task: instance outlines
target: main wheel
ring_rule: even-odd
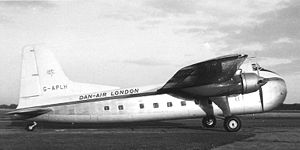
[[[202,121],[202,125],[207,128],[211,128],[215,127],[216,123],[216,119],[215,116],[207,116],[203,117]]]
[[[235,116],[228,116],[230,117],[225,117],[224,123],[224,127],[226,131],[231,132],[236,132],[240,130],[241,126],[241,122],[239,118]]]

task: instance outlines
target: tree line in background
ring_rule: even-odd
[[[1,106],[0,104],[0,108],[5,109],[13,109],[17,108],[17,105],[15,104],[5,105],[7,104],[2,104]]]
[[[294,104],[284,104],[276,108],[275,110],[300,110],[300,104],[296,103]],[[0,109],[13,109],[17,108],[17,105],[15,104],[5,105],[7,104],[2,104],[1,106],[0,104]]]
[[[274,109],[277,110],[300,110],[300,104],[299,103],[295,103],[293,104],[283,104],[280,106]]]

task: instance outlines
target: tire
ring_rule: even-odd
[[[215,116],[206,116],[204,117],[203,117],[202,121],[202,125],[207,128],[214,128],[216,124],[216,120]]]
[[[230,117],[225,117],[224,123],[224,127],[226,131],[231,132],[236,132],[240,130],[241,126],[242,126],[241,121],[238,117],[234,116],[228,116]]]

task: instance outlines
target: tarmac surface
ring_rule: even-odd
[[[38,127],[32,132],[24,131],[26,122],[20,121],[12,121],[4,115],[0,109],[0,150],[21,149],[71,149],[75,150],[88,149],[170,149],[214,149],[218,150],[227,149],[293,149],[299,149],[300,145],[300,111],[290,112],[274,112],[262,114],[241,116],[242,124],[242,129],[238,132],[232,133],[226,132],[223,128],[223,120],[218,120],[216,127],[212,129],[203,128],[201,124],[201,119],[192,119],[168,121],[156,122],[149,122],[124,124],[60,124],[47,124],[39,123]]]

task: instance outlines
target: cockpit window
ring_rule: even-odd
[[[262,68],[261,67],[260,71],[264,71],[273,73],[277,75],[278,75],[278,74],[270,70],[269,70]]]
[[[269,72],[276,74],[278,74],[274,72],[267,69],[265,69],[261,67],[260,66],[260,65],[256,63],[257,64],[252,64],[252,67],[253,71],[258,71],[256,70],[260,71],[264,71]]]
[[[252,68],[254,72],[255,71],[259,70],[260,71],[262,69],[259,64],[255,63],[257,64],[252,64]]]

